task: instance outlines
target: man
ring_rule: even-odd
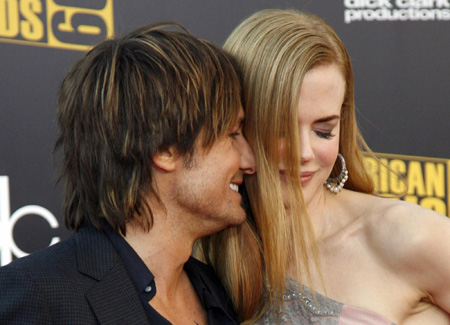
[[[151,25],[132,32],[121,38],[105,41],[94,48],[75,64],[60,87],[57,117],[60,130],[55,149],[62,152],[62,177],[66,179],[64,210],[65,224],[76,232],[67,240],[0,268],[0,323],[71,324],[221,324],[236,323],[234,314],[227,297],[210,267],[190,257],[194,242],[200,238],[244,221],[246,217],[238,190],[244,175],[255,173],[253,155],[242,133],[244,114],[241,106],[239,81],[230,57],[217,47],[183,32],[170,30],[163,25]]]

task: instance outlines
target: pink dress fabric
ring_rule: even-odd
[[[284,297],[284,302],[282,310],[279,313],[269,309],[256,324],[262,324],[266,325],[271,324],[297,325],[300,324],[323,325],[395,325],[394,323],[382,316],[371,311],[348,305],[329,299],[322,295],[315,293],[316,301],[314,301],[310,288],[303,286],[301,291],[297,282],[288,278],[286,291]]]
[[[382,316],[370,311],[366,310],[356,307],[347,305],[343,305],[339,317],[339,325],[358,325],[362,324],[373,325],[389,325],[394,324]]]

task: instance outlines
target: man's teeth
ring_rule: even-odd
[[[238,192],[239,188],[240,187],[236,184],[230,183],[230,187],[233,191]]]

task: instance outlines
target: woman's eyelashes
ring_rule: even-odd
[[[326,132],[322,131],[315,130],[314,132],[321,138],[326,139],[330,139],[334,137],[335,135],[332,134],[330,130],[330,132],[324,131]]]
[[[328,121],[330,122],[326,122],[316,123],[316,124],[312,126],[312,130],[319,138],[326,139],[330,139],[334,137],[336,133],[334,132],[338,131],[338,125],[340,124],[333,122],[335,121]]]

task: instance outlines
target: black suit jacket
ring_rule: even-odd
[[[62,242],[24,258],[15,261],[0,269],[0,324],[149,324],[140,299],[132,282],[118,255],[106,235],[102,232],[90,227],[83,227],[69,238]]]
[[[90,227],[83,227],[69,238],[57,244],[18,260],[14,261],[8,265],[0,268],[0,324],[149,324],[147,317],[140,298],[120,258],[108,238],[103,232]]]

